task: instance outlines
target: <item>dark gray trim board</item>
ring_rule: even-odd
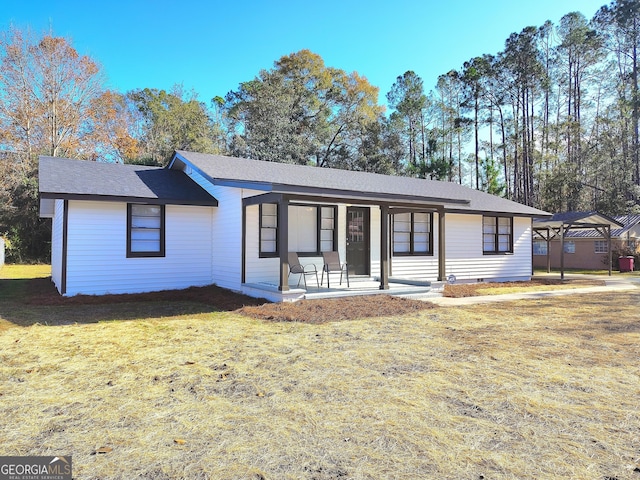
[[[44,199],[61,199],[70,200],[93,201],[118,202],[127,203],[140,203],[156,205],[170,205],[193,206],[211,206],[218,207],[218,201],[212,196],[210,201],[198,201],[178,199],[163,199],[143,197],[125,196],[102,195],[82,194],[51,193],[47,192],[41,192],[40,197]]]
[[[65,295],[67,290],[67,261],[68,239],[68,200],[63,200],[63,220],[62,243],[61,268],[61,295]]]

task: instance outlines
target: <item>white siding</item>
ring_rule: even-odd
[[[497,280],[519,280],[531,278],[531,221],[527,218],[514,218],[514,253],[505,255],[484,255],[482,249],[482,215],[472,214],[445,214],[445,232],[446,276],[454,275],[458,281]],[[395,277],[414,280],[431,281],[437,280],[438,274],[439,241],[438,234],[438,214],[434,213],[433,220],[433,256],[394,256],[392,260],[391,275]]]
[[[437,280],[438,274],[438,257],[439,253],[438,248],[438,214],[433,213],[433,243],[432,247],[434,254],[422,256],[393,256],[391,260],[391,276],[405,279],[423,281],[433,281]]]
[[[126,203],[106,202],[70,201],[68,219],[67,295],[85,294],[130,293],[181,288],[211,284],[212,278],[211,260],[212,254],[212,210],[216,207],[166,206],[165,257],[126,258],[127,211]]]
[[[274,285],[279,285],[279,258],[259,258],[259,205],[247,206],[246,219],[246,283],[268,283]]]
[[[514,254],[498,255],[484,255],[482,249],[482,215],[452,214],[447,214],[445,218],[446,228],[446,276],[453,274],[457,280],[507,280],[526,279],[530,278],[532,269],[531,262],[531,219],[515,217],[513,222]]]
[[[279,258],[259,258],[259,207],[256,205],[247,207],[246,250],[246,283],[250,284],[259,283],[267,283],[273,285],[279,285]],[[336,221],[338,243],[337,247],[343,262],[346,257],[346,206],[339,205]],[[305,265],[315,265],[320,279],[322,274],[323,261],[322,256],[299,256],[300,264]],[[292,275],[289,280],[290,286],[296,286],[300,275]],[[295,217],[290,217],[289,229],[297,228]],[[308,276],[307,281],[312,283],[316,280]],[[254,194],[253,190],[245,193]]]
[[[64,206],[64,201],[56,198],[54,206],[54,213],[52,221],[51,263],[51,270],[52,280],[58,291],[61,292],[62,286],[62,263],[63,241],[63,228]]]
[[[213,185],[194,169],[186,167],[182,170],[195,182],[218,200],[218,207],[214,208],[212,214],[212,232],[210,237],[213,247],[210,263],[212,270],[212,282],[222,287],[238,291],[242,288],[242,197],[265,193],[252,190],[222,186]],[[276,264],[275,269],[276,276],[278,271]],[[258,227],[256,222],[256,233]],[[255,218],[257,222],[257,212]],[[249,266],[246,271],[250,271]]]
[[[381,217],[381,211],[379,207],[370,207],[370,261],[371,265],[370,274],[373,277],[379,277],[380,273],[380,253]]]
[[[241,286],[242,254],[242,189],[218,186],[212,186],[210,191],[218,201],[218,207],[213,209],[212,237],[213,249],[211,261],[211,265],[213,272],[213,283],[225,288],[239,290]]]

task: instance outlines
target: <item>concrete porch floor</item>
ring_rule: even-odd
[[[314,279],[308,278],[306,290],[302,282],[299,288],[292,284],[288,292],[278,292],[277,286],[269,284],[245,284],[245,292],[250,289],[252,295],[266,298],[273,301],[296,301],[302,299],[319,299],[336,298],[360,295],[378,295],[383,294],[397,296],[418,296],[422,299],[441,296],[444,282],[431,282],[431,284],[418,282],[407,282],[390,280],[388,290],[379,290],[380,283],[373,277],[357,277],[351,276],[349,288],[345,280],[340,284],[338,278],[331,281],[331,288],[326,287],[326,279],[324,284],[318,287]]]

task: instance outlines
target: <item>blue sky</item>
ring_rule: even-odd
[[[410,69],[422,77],[427,91],[434,87],[439,75],[461,67],[464,61],[485,53],[494,54],[502,50],[507,36],[530,25],[540,26],[548,19],[557,25],[564,14],[580,10],[589,20],[607,0],[437,0],[351,1],[347,0],[307,1],[274,1],[134,0],[112,0],[104,2],[61,0],[1,0],[0,29],[5,30],[12,24],[23,29],[29,27],[37,33],[52,30],[55,35],[68,37],[80,53],[89,55],[103,65],[109,87],[122,92],[145,87],[167,89],[178,82],[198,93],[200,99],[207,102],[213,97],[237,89],[239,83],[254,78],[261,69],[268,69],[281,56],[306,48],[322,56],[327,65],[366,76],[372,84],[380,88],[380,101],[384,103],[385,95],[397,77]]]

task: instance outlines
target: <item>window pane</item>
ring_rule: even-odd
[[[533,248],[533,254],[536,255],[546,255],[547,253],[547,245],[546,241],[534,241]]]
[[[323,220],[324,218],[328,219],[330,218],[333,219],[334,217],[334,208],[332,207],[322,207],[321,209],[321,213]]]
[[[139,240],[153,241],[160,242],[160,229],[131,229],[131,238],[132,242]]]
[[[410,251],[410,244],[407,242],[394,242],[394,252],[399,253],[409,253]]]
[[[414,222],[414,232],[417,233],[427,233],[429,230],[429,223],[423,222]]]
[[[608,253],[608,246],[606,241],[599,240],[595,240],[594,243],[595,249],[595,253]]]
[[[425,240],[424,242],[415,241],[414,244],[414,253],[427,253],[428,251],[428,244]]]
[[[414,213],[414,222],[419,222],[428,223],[429,221],[430,214],[428,213]]]
[[[322,229],[333,230],[334,226],[334,223],[333,218],[322,218],[321,223],[321,227]]]
[[[394,232],[411,232],[411,217],[409,213],[404,214],[398,214],[394,215]]]
[[[275,216],[264,216],[263,214],[262,221],[262,226],[267,228],[271,228],[275,229],[277,226],[277,217]]]
[[[329,252],[334,250],[333,247],[333,239],[329,240],[322,240],[321,243],[321,251],[325,252]]]
[[[423,243],[427,243],[428,241],[428,233],[421,233],[415,232],[414,235],[414,243],[419,243],[417,242]]]
[[[394,235],[394,242],[399,243],[405,243],[409,244],[410,240],[410,234],[408,231],[407,233],[401,232],[396,232]]]
[[[277,215],[277,204],[264,203],[266,204],[262,204],[262,214],[265,215],[271,215],[273,216]]]
[[[138,216],[132,215],[131,220],[131,228],[148,228],[159,229],[161,225],[161,219],[159,215],[157,217],[147,216]]]
[[[496,225],[495,218],[493,217],[483,217],[483,233],[496,233]]]
[[[267,253],[277,253],[277,237],[278,219],[277,215],[278,211],[277,204],[271,203],[260,204],[260,254]]]
[[[160,216],[161,212],[161,207],[157,205],[131,205],[131,212],[133,216]]]
[[[496,233],[496,229],[495,225],[484,225],[483,228],[483,233],[488,234],[494,234]]]
[[[495,243],[495,235],[491,234],[483,234],[483,242],[486,243],[491,243],[491,244]]]
[[[157,253],[161,252],[162,206],[156,205],[130,204],[129,227],[129,245],[131,253]]]
[[[276,234],[277,230],[269,228],[263,228],[261,232],[261,236],[262,240],[271,240],[275,241],[276,239]]]
[[[158,246],[158,241],[154,240],[131,240],[131,252],[155,252],[159,251]]]
[[[272,253],[276,252],[276,243],[275,241],[271,241],[263,240],[261,243],[261,252],[270,253]]]

